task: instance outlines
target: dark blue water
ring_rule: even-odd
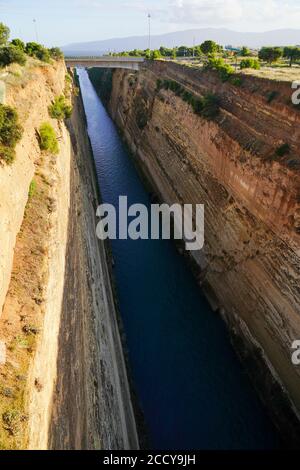
[[[273,448],[278,445],[278,437],[232,348],[226,328],[221,319],[211,310],[184,261],[177,253],[172,242],[160,240],[116,240],[111,243],[115,262],[115,274],[122,318],[126,335],[131,370],[136,390],[143,412],[152,447],[156,449],[240,449]],[[88,129],[96,163],[98,179],[103,200],[118,206],[118,195],[128,195],[128,204],[139,203],[150,205],[149,197],[127,152],[114,125],[98,97],[85,70],[79,70],[80,83],[88,122]]]

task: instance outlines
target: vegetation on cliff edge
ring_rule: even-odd
[[[207,93],[202,97],[198,97],[177,82],[173,80],[163,80],[157,79],[157,90],[163,89],[172,91],[184,101],[191,105],[195,114],[197,114],[204,118],[208,120],[213,120],[218,115],[219,111],[219,98],[215,95],[211,93]]]
[[[0,104],[0,162],[4,162],[10,164],[14,161],[15,157],[15,147],[17,143],[22,137],[23,130],[19,122],[17,111],[13,108],[6,105]]]
[[[53,103],[48,107],[50,117],[54,119],[62,120],[70,117],[72,113],[72,107],[68,101],[66,99],[64,95],[61,95],[56,97]]]
[[[59,148],[55,131],[51,125],[51,124],[45,122],[40,126],[39,133],[39,143],[41,150],[46,151],[47,151],[53,154],[57,154],[59,152]]]

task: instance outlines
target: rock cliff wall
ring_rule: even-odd
[[[219,310],[230,327],[235,345],[263,399],[270,407],[277,423],[286,431],[290,442],[299,442],[300,390],[300,368],[291,363],[291,347],[293,340],[300,338],[300,111],[291,104],[291,83],[279,82],[246,75],[234,83],[221,81],[216,72],[198,70],[174,64],[156,61],[136,73],[119,70],[114,71],[112,91],[109,107],[110,112],[129,145],[137,163],[143,170],[161,200],[170,203],[205,203],[205,246],[200,254],[194,256],[198,269],[199,282],[214,308]],[[220,107],[218,115],[211,121],[195,114],[191,105],[161,84],[166,80],[176,82],[196,98],[212,93],[217,96]]]
[[[100,199],[94,172],[93,159],[85,125],[85,118],[81,97],[75,97],[72,118],[66,123],[49,118],[48,108],[53,99],[65,90],[67,72],[63,61],[48,65],[34,62],[6,77],[6,102],[17,109],[24,131],[22,139],[18,145],[16,159],[11,166],[0,166],[0,243],[1,309],[4,302],[0,325],[0,340],[4,350],[0,367],[0,449],[117,449],[138,448],[138,441],[118,327],[105,246],[97,240],[95,210]],[[56,132],[60,149],[57,156],[40,151],[36,132],[44,121],[51,123]],[[29,198],[29,187],[32,179],[35,183]]]

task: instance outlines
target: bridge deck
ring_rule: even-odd
[[[65,57],[65,62],[67,67],[85,67],[114,68],[123,68],[135,70],[138,70],[140,65],[144,62],[144,58],[134,57],[109,57],[111,56],[103,57],[91,56],[89,57],[86,56],[82,57]]]

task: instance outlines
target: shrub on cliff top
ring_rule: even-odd
[[[243,59],[240,63],[240,68],[243,69],[249,68],[252,69],[256,69],[256,70],[260,69],[260,64],[258,60],[256,59],[250,58],[246,58],[248,59]]]
[[[49,50],[40,44],[39,44],[35,42],[30,42],[26,44],[26,48],[25,50],[27,54],[40,60],[46,62],[50,62],[50,58],[51,58]]]
[[[16,38],[12,40],[11,40],[10,44],[16,47],[22,51],[23,52],[25,52],[25,43],[20,39]]]
[[[54,48],[50,48],[49,51],[51,58],[55,59],[56,60],[62,59],[64,56],[64,55],[60,48],[56,47],[52,47]]]
[[[39,132],[39,143],[41,150],[46,151],[47,151],[53,154],[58,154],[59,150],[58,144],[55,131],[51,125],[51,124],[47,123],[43,123],[40,127]]]
[[[226,64],[224,60],[221,58],[216,58],[212,57],[214,58],[209,58],[209,59],[205,67],[207,69],[215,70],[218,72],[220,79],[224,82],[230,79],[230,77],[234,74],[234,70],[233,67],[228,64]]]
[[[59,95],[61,96],[56,97],[53,103],[48,107],[50,117],[54,119],[62,120],[70,117],[72,113],[72,107],[66,100],[64,96],[65,95]]]
[[[26,62],[26,56],[22,50],[16,46],[14,45],[9,45],[0,48],[0,66],[6,66],[12,63],[17,63],[20,65],[24,65]]]

